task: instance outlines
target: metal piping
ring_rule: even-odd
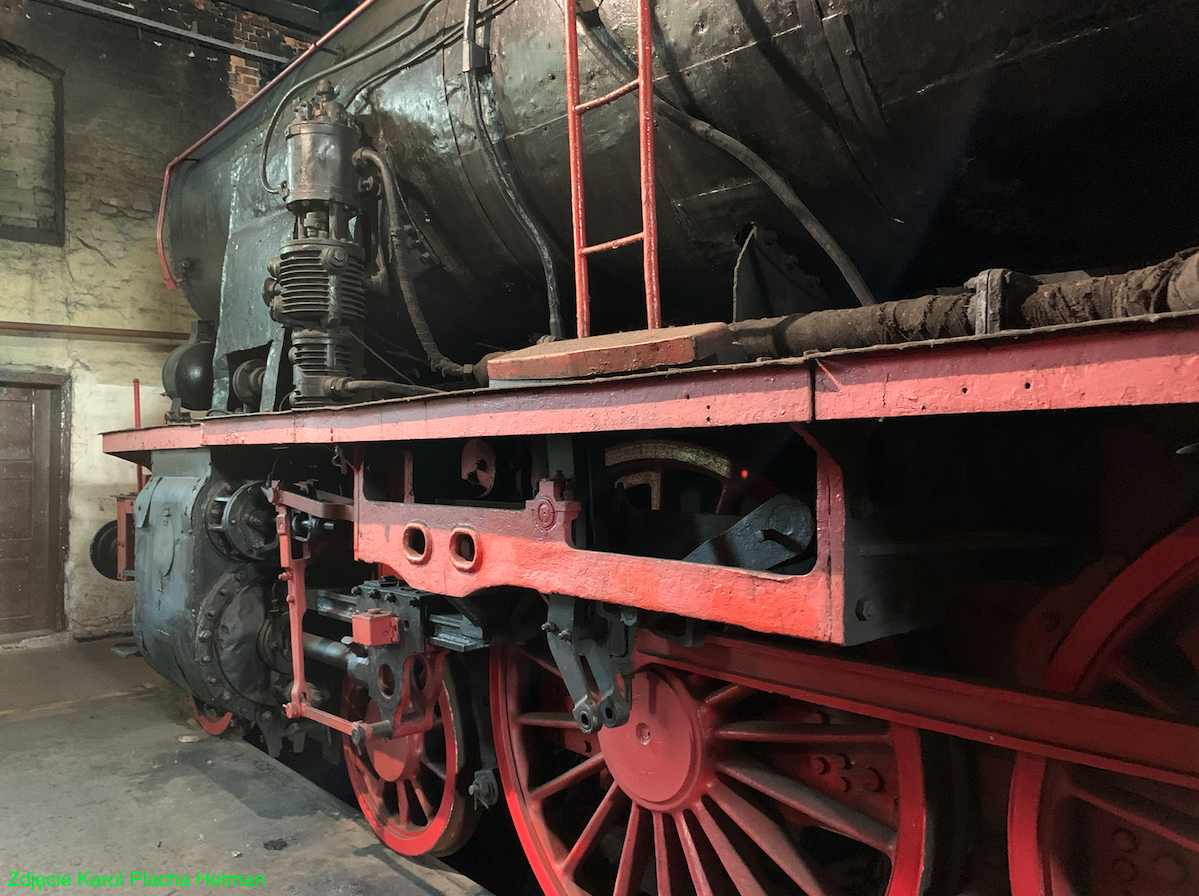
[[[414,281],[404,256],[405,252],[400,225],[400,213],[402,201],[395,175],[386,159],[374,149],[362,148],[354,154],[354,163],[366,162],[379,172],[388,213],[388,235],[393,263],[403,298],[416,334],[434,372],[445,377],[457,376],[467,377],[472,374],[473,366],[457,364],[445,356],[438,347],[425,318],[417,295]]]
[[[874,305],[877,301],[851,258],[779,173],[746,145],[708,123],[692,116],[670,103],[655,88],[654,95],[658,109],[668,120],[734,157],[753,172],[788,209],[837,267],[854,295],[863,306]],[[600,19],[597,10],[589,13],[578,12],[576,16],[599,58],[619,81],[625,78],[625,70],[636,73],[638,69],[623,48]]]
[[[561,310],[561,302],[553,260],[547,240],[538,224],[528,210],[528,203],[522,195],[507,161],[502,157],[492,139],[485,121],[480,85],[484,65],[474,57],[478,49],[487,54],[487,46],[479,47],[475,42],[478,14],[478,0],[466,0],[463,30],[463,66],[475,128],[486,162],[501,188],[501,193],[511,213],[517,218],[537,250],[546,281],[549,334],[556,339],[564,339],[565,333]]]

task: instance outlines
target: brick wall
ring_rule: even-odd
[[[55,227],[57,199],[55,186],[56,126],[54,82],[42,74],[25,67],[15,59],[4,57],[0,48],[0,226],[51,229]]]
[[[72,398],[69,508],[65,603],[70,630],[79,638],[129,630],[133,585],[106,580],[91,568],[87,550],[95,530],[115,515],[115,495],[134,488],[134,467],[101,452],[100,432],[132,425],[132,378],[141,379],[144,421],[160,422],[168,403],[161,393],[160,367],[176,341],[58,338],[25,335],[3,328],[6,321],[185,333],[195,316],[180,292],[165,288],[157,257],[155,233],[158,202],[165,164],[234,110],[229,54],[31,0],[0,0],[0,36],[62,72],[65,235],[61,246],[0,239],[0,373],[42,371],[69,375]],[[285,48],[284,36],[259,34],[266,20],[251,20],[223,5],[185,0],[159,9],[159,19],[233,41],[235,26],[243,25],[240,40]],[[154,11],[150,0],[132,0],[137,15]],[[34,113],[31,127],[41,128],[42,115]],[[0,91],[9,79],[0,71]]]

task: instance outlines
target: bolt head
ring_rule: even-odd
[[[1127,859],[1123,858],[1118,858],[1112,861],[1111,867],[1113,872],[1118,879],[1127,882],[1133,881],[1138,875],[1138,870],[1136,865]]]
[[[1130,852],[1135,850],[1137,846],[1137,837],[1130,831],[1123,828],[1117,828],[1112,835],[1112,844],[1119,852]]]
[[[1164,853],[1154,858],[1153,868],[1155,874],[1164,884],[1176,886],[1184,882],[1186,878],[1186,868],[1176,856]]]

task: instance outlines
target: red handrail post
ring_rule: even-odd
[[[658,268],[654,144],[652,16],[651,0],[638,0],[638,69],[637,78],[600,97],[581,103],[580,96],[578,47],[575,0],[564,0],[564,36],[566,63],[567,112],[576,296],[577,336],[582,338],[590,335],[590,307],[587,256],[641,241],[643,246],[643,270],[647,310],[647,327],[651,330],[662,326]],[[642,229],[640,233],[589,246],[586,239],[583,175],[582,113],[607,104],[634,90],[638,92],[638,130]]]
[[[662,327],[658,273],[656,204],[655,199],[655,163],[654,148],[655,126],[653,107],[653,64],[651,0],[638,0],[638,79],[639,121],[643,247],[643,257],[648,329],[653,329]]]
[[[137,377],[132,380],[133,393],[134,427],[140,429],[142,425],[141,420],[140,381]],[[140,493],[145,484],[146,479],[145,472],[140,462],[136,468],[137,484],[137,488]]]
[[[576,296],[576,328],[579,339],[590,335],[590,318],[587,262],[583,252],[586,245],[582,160],[582,112],[579,107],[580,93],[577,26],[575,20],[575,0],[563,0],[564,22],[568,133]]]

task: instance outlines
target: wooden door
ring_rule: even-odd
[[[59,502],[61,483],[61,389],[0,382],[0,634],[63,628],[62,571],[62,537]]]

